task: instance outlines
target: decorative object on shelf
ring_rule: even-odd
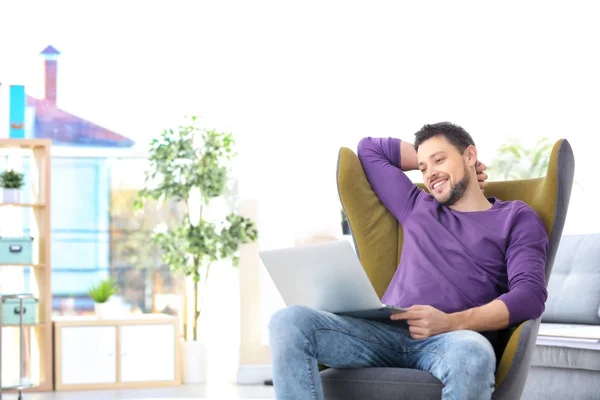
[[[28,265],[32,264],[33,260],[32,248],[33,238],[31,237],[0,237],[0,264],[11,264]]]
[[[118,293],[118,285],[110,278],[101,281],[97,284],[93,286],[88,290],[88,295],[95,301],[94,308],[97,318],[102,319],[108,317],[110,313],[110,305],[108,301],[114,294]]]
[[[346,215],[343,209],[341,211],[341,219],[342,229],[343,235],[351,235],[349,223]]]
[[[205,291],[200,289],[200,284],[206,287],[211,265],[218,260],[232,260],[233,267],[238,265],[238,250],[240,245],[256,241],[258,234],[254,222],[234,212],[230,213],[217,223],[206,217],[206,210],[213,199],[224,195],[229,181],[229,163],[235,155],[233,147],[234,141],[230,133],[223,133],[198,127],[197,117],[192,117],[189,125],[163,131],[159,138],[152,140],[149,152],[150,167],[146,174],[146,187],[139,192],[133,208],[141,210],[145,199],[182,201],[186,207],[186,212],[178,225],[155,230],[153,239],[162,251],[162,258],[174,272],[182,273],[193,282],[193,311],[191,321],[184,315],[184,383],[203,383],[206,379],[206,346],[198,340],[198,322],[201,314]],[[188,322],[192,323],[192,338],[188,337]],[[186,294],[185,301],[187,310],[190,299]]]
[[[11,169],[3,171],[0,175],[0,186],[2,189],[2,203],[20,203],[21,199],[21,189],[24,185],[24,174]]]
[[[2,299],[2,320],[1,324],[6,325],[19,325],[21,317],[23,318],[23,325],[33,325],[39,322],[37,317],[38,313],[37,309],[38,303],[38,299],[28,295],[21,298],[13,297],[6,297]],[[4,296],[0,294],[0,298]]]

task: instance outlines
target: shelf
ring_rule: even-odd
[[[0,207],[13,207],[32,208],[41,208],[45,207],[45,204],[41,203],[0,203]]]
[[[31,294],[32,293],[19,293],[15,294],[7,294],[1,295],[0,293],[0,299],[4,300],[5,299],[31,299],[36,297]]]
[[[51,146],[51,139],[7,139],[3,138],[5,139],[0,139],[0,148],[9,148],[26,149],[43,148]]]
[[[21,157],[23,164],[26,157],[29,161],[30,193],[18,201],[0,203],[0,213],[9,213],[22,218],[29,214],[29,236],[33,237],[32,258],[25,263],[11,262],[6,258],[0,267],[7,275],[6,287],[12,285],[11,280],[13,276],[21,275],[20,268],[29,267],[32,272],[28,278],[38,300],[36,319],[37,323],[24,323],[23,327],[31,337],[30,358],[37,361],[29,365],[28,376],[21,382],[16,375],[13,380],[0,383],[4,384],[27,383],[7,388],[7,392],[17,390],[25,392],[36,391],[53,391],[53,383],[52,314],[51,259],[51,226],[50,222],[51,202],[51,184],[52,162],[51,155],[52,139],[14,139],[0,138],[0,156],[17,159]],[[0,325],[16,331],[21,327],[18,320],[13,324]],[[40,383],[29,384],[31,376]]]
[[[38,329],[46,328],[47,324],[42,322],[38,322],[40,323],[30,324],[25,323],[23,326],[26,328],[28,327],[33,328],[40,328]],[[2,324],[1,327],[3,328],[7,327],[18,328],[21,326],[17,323],[18,324]]]
[[[37,384],[31,383],[24,383],[24,382],[18,385],[6,386],[2,386],[2,390],[20,390],[33,388],[38,385]]]
[[[5,263],[0,263],[0,267],[26,267],[41,268],[45,267],[45,264],[25,264],[11,263],[3,264]]]
[[[48,392],[53,390],[52,384],[46,383],[36,383],[22,389],[21,390],[23,394],[28,393]],[[20,389],[8,388],[3,388],[2,394],[11,395],[15,395]]]

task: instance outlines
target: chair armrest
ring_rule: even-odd
[[[540,318],[535,320],[528,320],[520,324],[512,333],[506,345],[498,366],[496,372],[496,388],[493,399],[516,399],[520,398],[526,381],[534,351],[540,322]]]

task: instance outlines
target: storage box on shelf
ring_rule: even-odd
[[[181,357],[178,318],[161,314],[142,314],[140,315],[128,315],[121,318],[101,319],[94,317],[54,317],[55,379],[55,390],[83,390],[108,388],[155,387],[181,385]]]
[[[21,190],[22,197],[20,202],[0,202],[0,214],[4,220],[8,216],[18,219],[28,213],[29,231],[26,237],[5,233],[7,226],[3,226],[0,242],[0,295],[12,294],[13,285],[7,277],[13,277],[28,268],[32,271],[29,275],[31,298],[24,300],[24,331],[27,359],[28,376],[31,376],[30,388],[23,391],[53,391],[52,334],[51,314],[52,310],[51,275],[51,226],[50,222],[51,176],[51,139],[0,139],[0,157],[27,160],[28,170],[27,184]],[[5,365],[12,363],[16,354],[13,350],[19,345],[18,334],[21,325],[9,315],[5,315],[0,321],[4,323],[2,329],[4,341],[0,350],[0,358],[4,360]],[[8,311],[15,309],[14,303],[4,303],[3,307]],[[8,374],[15,371],[5,370],[1,373]],[[24,220],[19,220],[19,224],[24,224]]]
[[[32,264],[33,260],[33,253],[32,249],[33,239],[32,237],[0,237],[0,264]]]
[[[26,296],[18,297],[6,297],[0,294],[0,298],[2,298],[2,311],[1,309],[2,320],[1,325],[19,325],[22,317],[24,325],[33,325],[37,323],[37,306],[38,300],[32,295],[27,294]]]

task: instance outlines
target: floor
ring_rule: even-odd
[[[72,392],[68,391],[60,392],[36,393],[25,393],[22,400],[160,400],[165,400],[169,399],[178,400],[208,399],[221,400],[241,400],[245,399],[264,400],[275,398],[273,388],[269,386],[236,385],[221,384],[213,386],[207,385],[186,385],[173,388],[142,389],[103,390],[79,392]],[[4,394],[1,398],[3,400],[17,400],[17,396],[12,394],[8,395]]]

